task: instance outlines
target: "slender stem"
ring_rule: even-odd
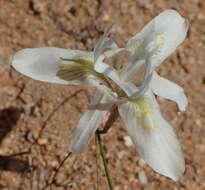
[[[118,110],[116,106],[113,106],[111,109],[110,113],[111,113],[103,129],[102,130],[98,130],[98,133],[103,134],[107,133],[108,131],[111,127],[118,117],[119,115]]]
[[[100,155],[98,149],[96,149],[96,190],[99,190],[100,183],[99,170],[99,161]],[[98,142],[97,135],[95,135],[95,144],[97,148]]]
[[[97,138],[100,151],[100,154],[102,158],[103,163],[106,176],[109,187],[110,190],[114,190],[114,189],[111,177],[109,173],[108,165],[107,161],[105,157],[105,152],[102,141],[100,132],[97,130],[96,133]]]
[[[53,177],[52,178],[52,179],[49,185],[50,185],[50,190],[52,189],[52,186],[54,182],[59,171],[65,162],[72,154],[72,152],[68,152],[64,159],[62,160],[60,164],[56,170],[56,171]]]

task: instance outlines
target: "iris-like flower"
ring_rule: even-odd
[[[17,52],[13,58],[12,65],[16,70],[25,75],[34,79],[47,82],[53,82],[63,84],[80,85],[93,87],[97,88],[96,95],[89,108],[83,115],[77,125],[75,134],[70,146],[71,152],[82,152],[99,126],[104,117],[110,109],[116,106],[128,132],[144,160],[156,171],[177,181],[184,171],[184,158],[180,146],[171,126],[162,117],[157,103],[154,94],[175,101],[181,111],[185,110],[187,104],[187,100],[182,88],[175,84],[159,76],[154,70],[165,58],[171,54],[184,39],[186,35],[188,27],[188,22],[175,11],[171,10],[166,10],[149,22],[140,33],[129,40],[126,48],[119,48],[108,36],[110,28],[96,45],[93,52],[87,52],[72,50],[67,50],[56,48],[45,48],[27,49]],[[120,62],[124,66],[118,70],[116,60],[122,53],[128,53],[130,57],[128,65],[124,65]],[[132,83],[134,76],[138,75],[142,67],[145,67],[144,77],[139,87]],[[110,59],[111,65],[104,63]]]
[[[163,118],[156,100],[153,94],[175,101],[178,105],[180,111],[184,111],[187,105],[187,99],[181,87],[159,76],[154,70],[166,57],[170,55],[185,38],[188,27],[188,21],[181,17],[176,11],[170,10],[166,10],[156,17],[144,27],[141,32],[129,40],[126,49],[121,51],[128,51],[132,55],[129,64],[118,72],[113,68],[103,63],[96,64],[96,70],[99,72],[104,74],[109,77],[125,91],[128,96],[127,100],[118,105],[119,113],[129,134],[144,160],[156,171],[177,181],[184,171],[185,167],[183,155],[180,146],[172,128]],[[130,80],[132,79],[144,64],[150,65],[153,75],[147,82],[145,81],[141,88],[136,89],[133,85],[127,85]]]

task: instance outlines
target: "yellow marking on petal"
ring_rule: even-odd
[[[140,96],[139,98],[135,99],[129,99],[129,101],[133,102],[135,107],[136,111],[137,118],[141,125],[145,130],[152,131],[156,128],[155,122],[153,117],[152,112],[149,105],[148,101],[145,96]]]
[[[158,46],[161,47],[165,42],[164,34],[160,32],[156,34],[157,36],[157,40],[156,41]]]
[[[71,59],[67,59],[61,58],[61,59],[58,63],[60,69],[65,70],[69,70],[69,69],[74,67],[85,70],[85,71],[89,71],[90,69],[90,71],[94,70],[94,66],[92,61],[87,59],[83,57],[78,57],[76,58]]]
[[[95,71],[94,68],[94,63],[90,60],[84,57],[75,57],[77,58],[70,59],[66,59],[62,58],[58,63],[59,67],[60,70],[64,70],[69,72],[70,71],[77,71],[81,72],[85,74],[89,74],[94,75],[98,77],[100,77],[101,74]]]
[[[59,77],[65,80],[81,80],[85,79],[88,75],[92,75],[102,80],[102,83],[104,83],[108,86],[110,87],[110,85],[106,78],[103,74],[100,73],[95,71],[94,66],[94,62],[85,57],[74,57],[76,58],[69,59],[63,58],[58,62],[59,70],[57,74]]]
[[[87,75],[92,73],[94,69],[93,70],[93,65],[92,61],[89,60],[83,57],[77,57],[72,59],[68,59],[60,58],[62,59],[58,62],[59,70],[57,74],[57,76],[65,80],[83,80],[85,79]]]

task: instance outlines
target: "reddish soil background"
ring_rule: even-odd
[[[115,0],[0,0],[0,138],[0,190],[33,190],[48,189],[47,184],[68,151],[68,145],[72,136],[76,123],[89,104],[87,99],[86,93],[94,94],[94,90],[80,88],[80,87],[49,84],[35,81],[21,75],[8,67],[13,54],[20,49],[31,47],[53,46],[71,49],[92,50],[107,25],[111,23],[115,23],[114,29],[120,46],[124,46],[127,40],[136,33],[152,18],[165,9],[171,8],[175,9],[190,20],[190,27],[187,39],[158,69],[159,74],[179,84],[184,88],[189,100],[189,105],[185,113],[179,113],[175,103],[159,98],[157,98],[164,116],[175,129],[181,143],[186,158],[186,172],[178,182],[174,182],[156,173],[145,164],[138,154],[134,146],[129,143],[126,132],[119,118],[115,123],[111,131],[103,137],[107,152],[107,157],[116,190],[132,190],[136,189],[147,190],[205,190],[205,80],[205,0],[160,0],[156,1],[150,0],[129,0],[125,1]],[[108,189],[101,161],[96,159],[97,151],[94,137],[85,153],[79,154],[73,154],[64,164],[60,170],[52,187],[56,190],[97,190],[96,180],[99,184],[98,190],[104,190]],[[57,106],[68,97],[70,97],[68,101],[59,108],[45,124],[45,121]],[[27,151],[31,153],[15,156],[11,155]]]

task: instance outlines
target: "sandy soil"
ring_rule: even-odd
[[[9,61],[14,53],[23,48],[32,47],[53,46],[71,49],[92,50],[94,45],[101,36],[104,29],[107,25],[114,22],[117,40],[121,46],[125,45],[126,41],[140,30],[146,22],[163,10],[169,8],[175,9],[190,20],[190,28],[187,40],[159,68],[160,74],[184,87],[189,100],[189,105],[187,111],[179,114],[175,103],[162,99],[158,99],[164,116],[174,127],[182,145],[186,160],[186,172],[179,182],[174,182],[152,171],[140,158],[134,147],[126,141],[127,134],[120,120],[116,121],[112,129],[104,138],[110,168],[116,190],[132,190],[136,189],[149,190],[159,189],[164,190],[201,190],[205,189],[205,97],[205,0],[171,0],[167,1],[139,0],[116,1],[106,0],[11,0],[0,0],[0,113],[0,190],[48,189],[47,185],[59,164],[67,153],[70,140],[77,121],[88,106],[87,93],[93,94],[93,90],[76,87],[50,84],[34,81],[23,76],[13,70],[9,69]],[[58,190],[70,189],[75,190],[96,190],[96,182],[99,178],[99,190],[108,190],[100,159],[96,168],[96,144],[94,138],[84,154],[74,154],[68,159],[60,170],[53,185],[53,189]],[[70,97],[68,101],[59,108],[45,124],[45,121],[57,106],[68,97]],[[31,153],[15,156],[11,155],[27,151]]]

